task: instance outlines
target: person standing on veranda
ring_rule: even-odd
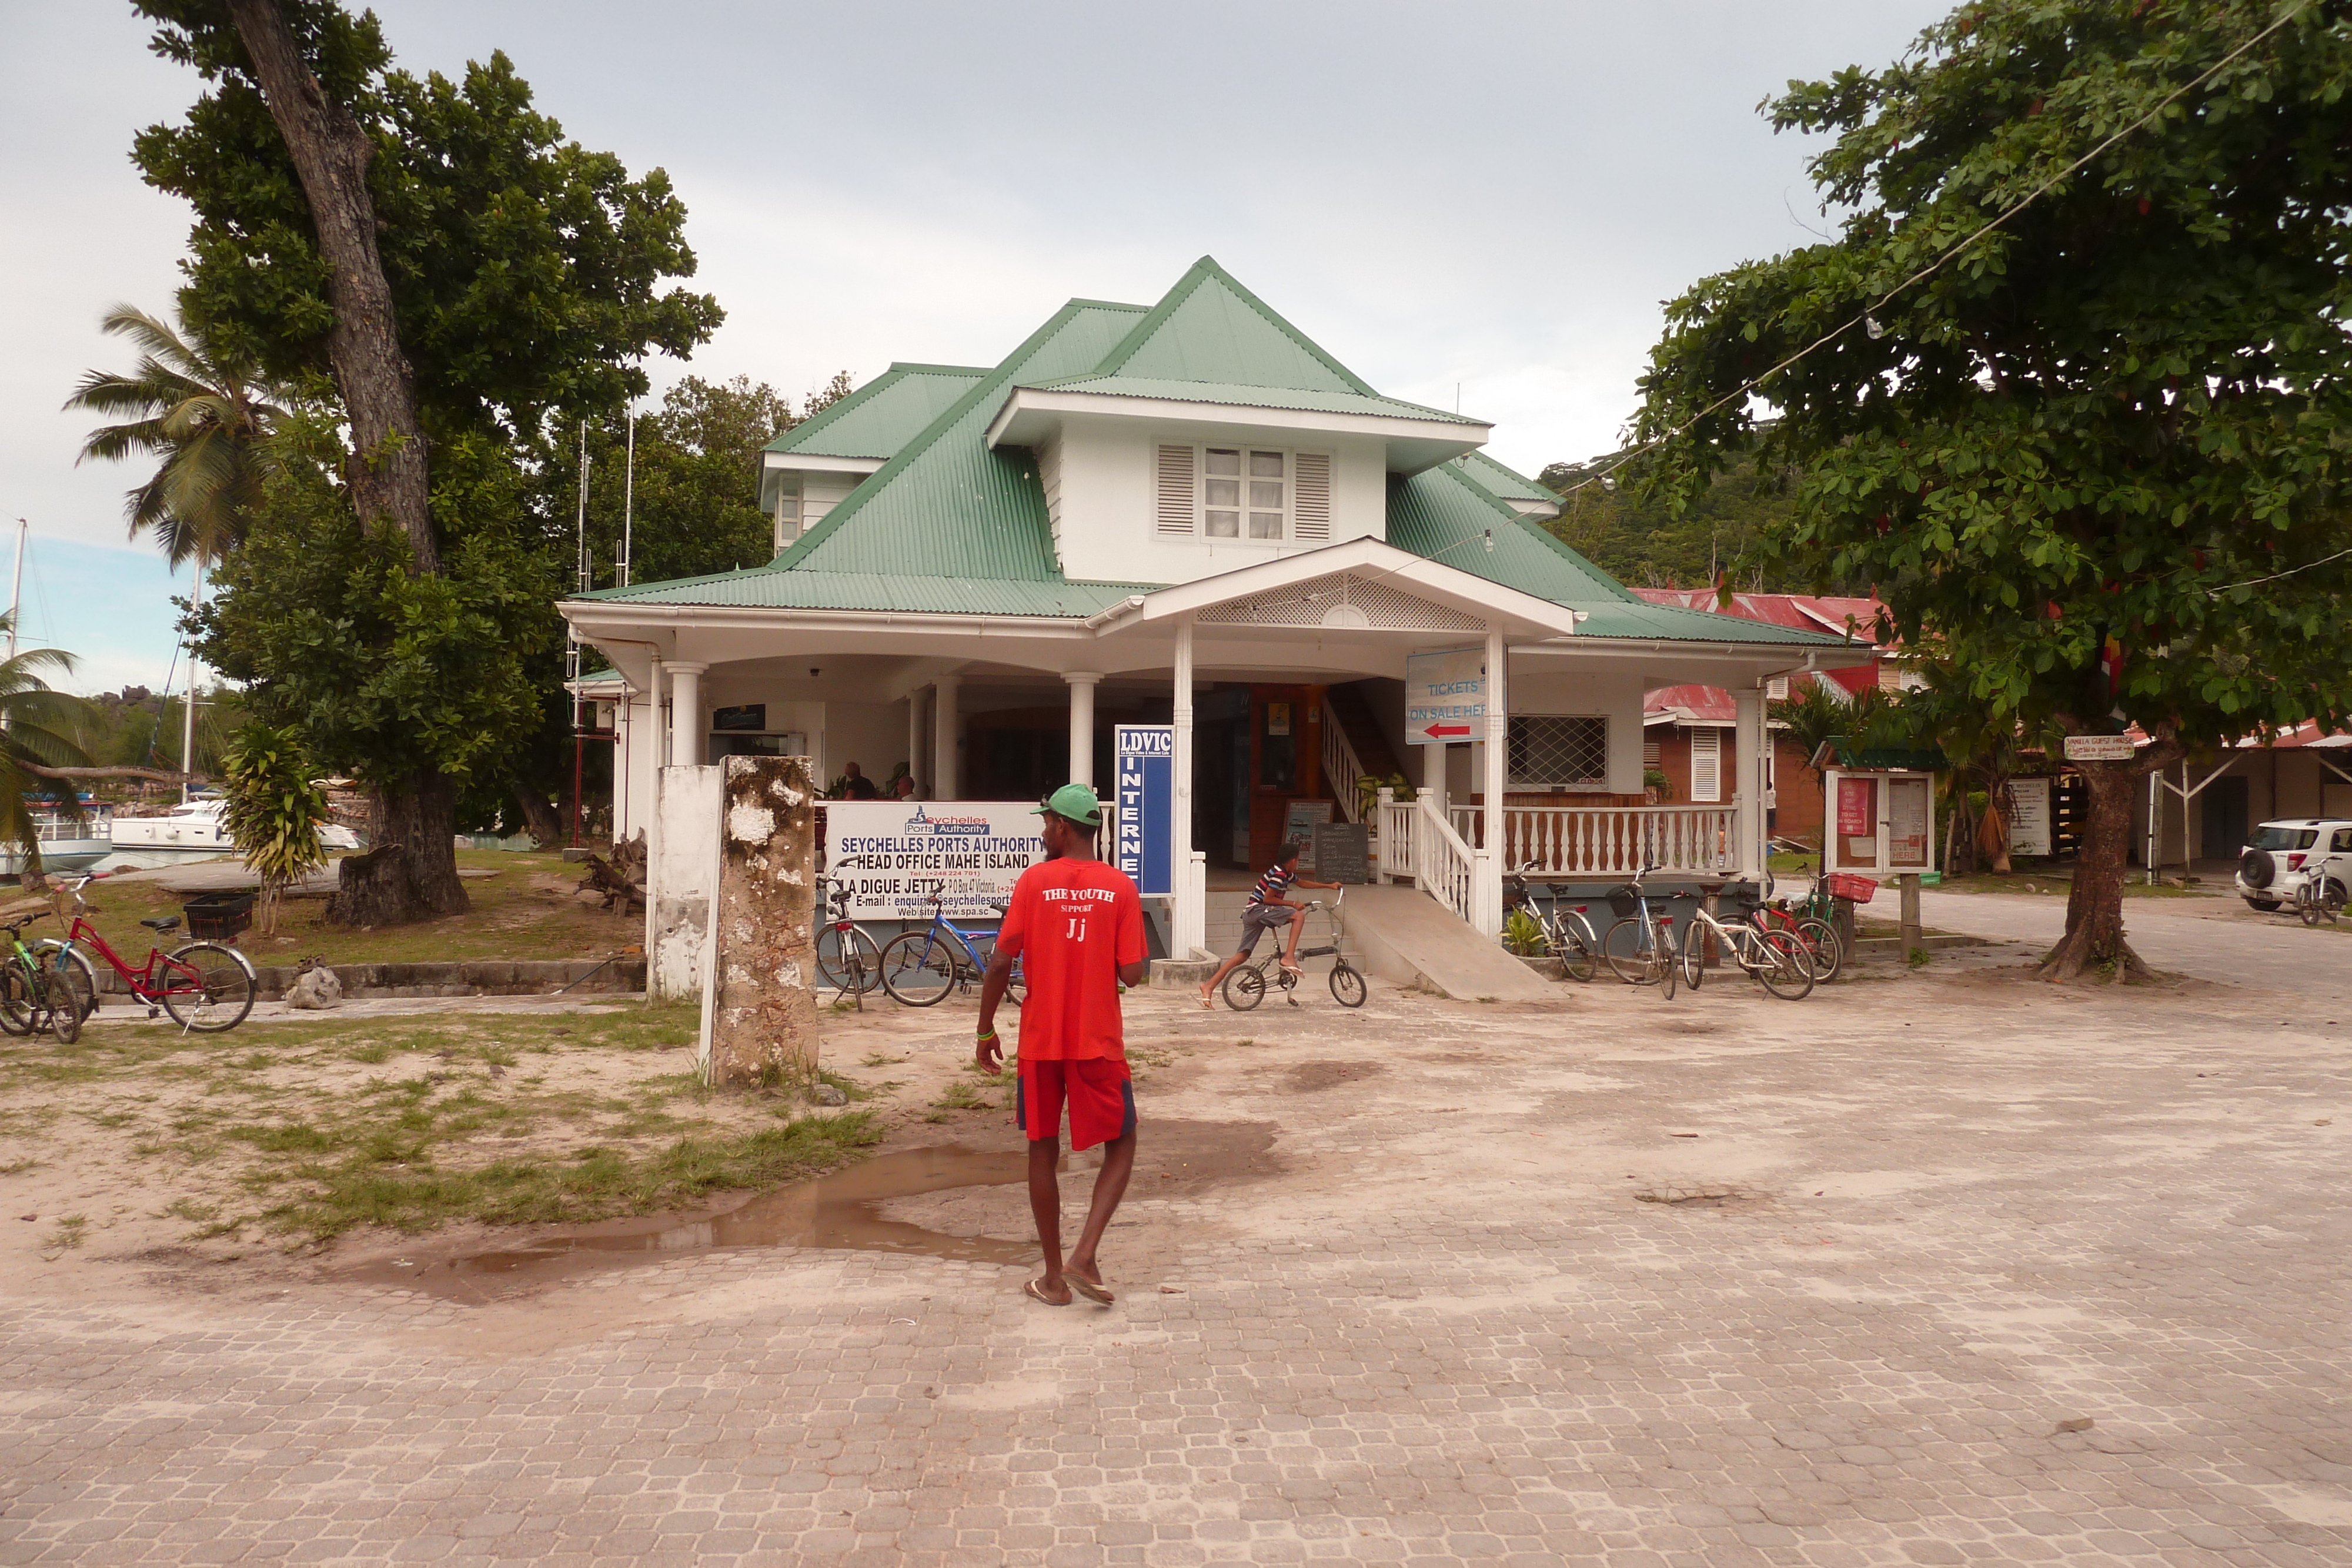
[[[1050,1305],[1069,1305],[1075,1292],[1107,1306],[1114,1301],[1097,1260],[1097,1246],[1128,1186],[1137,1148],[1137,1113],[1124,1046],[1119,987],[1140,985],[1148,969],[1140,896],[1129,877],[1097,858],[1094,847],[1102,809],[1091,786],[1071,783],[1055,791],[1037,810],[1048,859],[1026,869],[1016,883],[982,988],[975,1060],[983,1071],[999,1071],[1002,1046],[992,1024],[1016,958],[1022,959],[1026,988],[1018,1035],[1017,1118],[1029,1141],[1028,1186],[1045,1270],[1024,1287],[1030,1297]],[[1060,1246],[1059,1139],[1066,1103],[1073,1151],[1106,1145],[1087,1221],[1066,1262]]]

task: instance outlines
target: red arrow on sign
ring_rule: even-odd
[[[1469,736],[1472,727],[1467,725],[1454,726],[1444,726],[1432,724],[1424,727],[1423,734],[1433,738],[1453,736]]]

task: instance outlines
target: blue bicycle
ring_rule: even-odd
[[[1643,867],[1631,880],[1610,893],[1612,911],[1622,916],[1603,937],[1603,956],[1614,973],[1628,985],[1659,985],[1663,998],[1670,999],[1675,996],[1679,962],[1671,913],[1654,912],[1643,885],[1643,879],[1661,866],[1654,864]]]
[[[944,892],[933,892],[933,915],[926,929],[905,932],[883,946],[880,957],[880,978],[887,994],[905,1006],[919,1007],[936,1005],[953,989],[963,989],[979,983],[995,949],[995,931],[961,929],[943,915]],[[1021,965],[1016,957],[1006,996],[1017,1007],[1025,989]],[[1005,912],[1004,905],[991,905],[1001,917]]]

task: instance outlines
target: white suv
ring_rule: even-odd
[[[2322,871],[2341,888],[2352,883],[2352,821],[2327,819],[2285,819],[2263,823],[2240,858],[2234,881],[2235,890],[2254,909],[2266,912],[2279,909],[2310,876]]]

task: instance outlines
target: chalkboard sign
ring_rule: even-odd
[[[1352,885],[1369,883],[1369,831],[1366,825],[1358,823],[1324,823],[1314,828],[1317,880]]]
[[[714,731],[741,731],[759,732],[766,730],[765,707],[764,704],[717,707],[712,714],[711,727]]]

